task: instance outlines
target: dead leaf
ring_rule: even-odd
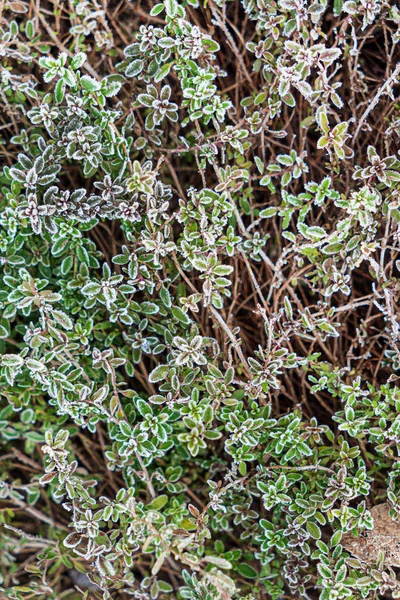
[[[361,535],[357,537],[351,534],[345,534],[342,539],[342,543],[345,549],[364,562],[371,564],[375,564],[378,559],[379,552],[383,550],[384,556],[384,565],[400,567],[400,523],[395,522],[389,515],[389,506],[386,502],[373,507],[371,511],[374,521],[374,526],[372,530],[366,531]]]
[[[28,12],[28,7],[24,4],[21,2],[12,1],[7,4],[7,8],[11,10],[16,13],[23,14]]]

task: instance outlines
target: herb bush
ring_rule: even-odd
[[[400,72],[400,12],[394,0],[167,0],[163,3],[95,0],[1,1],[0,83],[2,160],[0,212],[0,438],[0,529],[1,597],[13,599],[149,599],[238,600],[400,598],[400,532],[400,160],[400,105],[396,103]]]

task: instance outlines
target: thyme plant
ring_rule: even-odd
[[[2,168],[0,179],[0,596],[14,600],[126,600],[279,600],[286,598],[337,600],[400,598],[400,142],[400,11],[395,0],[169,0],[141,2],[134,0],[3,0],[0,4],[0,125]]]

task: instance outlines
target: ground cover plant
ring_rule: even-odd
[[[14,599],[258,600],[296,598],[329,600],[400,598],[400,100],[400,10],[393,0],[145,0],[0,0],[0,441],[0,597]]]

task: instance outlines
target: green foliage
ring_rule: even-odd
[[[0,589],[2,597],[17,600],[41,599],[248,600],[300,597],[325,600],[400,597],[400,582],[384,549],[375,561],[356,554],[345,540],[367,537],[377,528],[370,507],[387,502],[394,528],[400,517],[400,319],[399,253],[400,111],[393,94],[399,82],[400,13],[395,3],[378,1],[217,0],[166,0],[145,12],[146,3],[42,0],[1,3],[0,12],[15,16],[0,31],[2,169],[0,207],[0,461]],[[369,65],[375,51],[377,67]]]

